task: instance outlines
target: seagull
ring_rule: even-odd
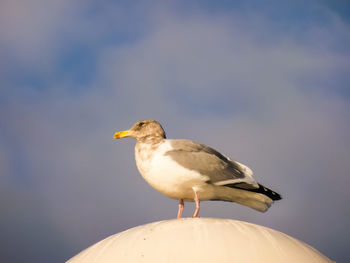
[[[177,218],[181,218],[184,207],[184,202],[195,202],[196,206],[193,217],[199,217],[200,201],[210,200],[235,202],[242,205],[252,208],[261,212],[265,212],[275,200],[280,200],[281,196],[277,193],[262,185],[254,180],[252,170],[246,166],[236,161],[231,160],[227,157],[210,147],[190,140],[180,139],[167,139],[165,132],[160,123],[154,120],[143,120],[136,123],[128,130],[116,132],[113,138],[118,139],[126,137],[131,137],[137,140],[135,147],[135,156],[137,168],[143,177],[150,185],[161,193],[171,198],[179,201]]]

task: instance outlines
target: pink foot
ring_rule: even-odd
[[[184,207],[184,203],[183,199],[180,199],[179,201],[178,210],[177,219],[180,219],[181,218]]]
[[[198,218],[199,211],[200,207],[200,202],[199,197],[196,191],[194,191],[195,197],[194,195],[194,200],[196,204],[196,208],[194,213],[192,217],[194,218]]]

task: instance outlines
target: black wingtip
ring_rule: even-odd
[[[240,189],[252,192],[254,192],[266,195],[267,196],[273,200],[275,201],[283,199],[282,198],[282,196],[276,192],[260,184],[258,184],[259,186],[259,188],[254,189],[250,189],[244,188],[239,186],[239,184],[227,184],[229,185],[224,185],[228,187]]]
[[[263,194],[267,196],[273,200],[275,201],[283,199],[282,198],[282,196],[276,192],[260,184],[259,183],[259,188],[252,191],[257,192]]]

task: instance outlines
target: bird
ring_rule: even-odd
[[[261,212],[266,212],[274,201],[282,199],[281,195],[255,181],[252,170],[248,167],[237,161],[232,160],[209,146],[191,140],[181,139],[167,139],[166,134],[160,123],[154,120],[142,120],[137,122],[128,130],[119,131],[114,134],[114,139],[119,139],[127,137],[131,137],[137,140],[135,147],[135,157],[137,168],[144,179],[154,188],[166,196],[173,199],[178,200],[178,209],[177,218],[181,218],[184,207],[184,202],[195,202],[196,207],[192,218],[199,217],[200,201],[223,201],[234,202],[254,209]]]

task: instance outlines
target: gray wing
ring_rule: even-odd
[[[188,169],[197,171],[201,174],[208,176],[210,178],[208,182],[209,183],[220,185],[239,184],[243,188],[256,188],[257,184],[251,176],[251,174],[248,174],[243,165],[237,162],[231,160],[215,150],[205,145],[188,140],[169,140],[173,149],[167,152],[166,155],[170,156],[171,158],[182,166]]]

